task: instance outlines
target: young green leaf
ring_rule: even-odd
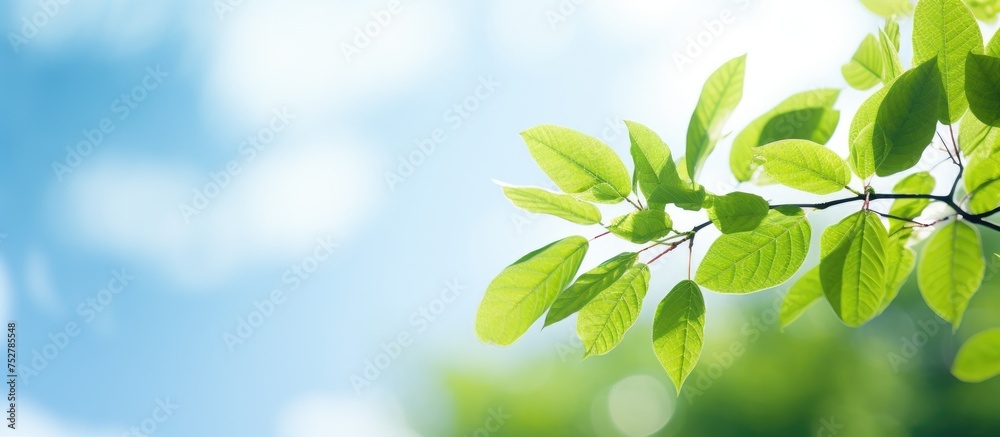
[[[839,122],[840,112],[829,108],[813,107],[789,111],[776,115],[766,125],[760,136],[759,145],[764,145],[787,139],[800,139],[823,143],[827,142],[832,136]]]
[[[588,225],[600,223],[602,218],[600,210],[593,205],[577,199],[570,195],[551,192],[543,189],[530,187],[519,187],[503,185],[502,188],[505,195],[514,205],[529,212],[552,215],[578,224]]]
[[[626,331],[632,327],[641,311],[642,303],[648,289],[650,277],[648,266],[644,264],[637,264],[629,269],[623,276],[608,288],[602,291],[590,302],[579,311],[577,322],[577,332],[585,348],[584,358],[594,355],[602,355],[614,349],[620,342]]]
[[[879,108],[875,121],[872,139],[876,174],[880,176],[887,176],[910,168],[916,164],[933,138],[937,127],[936,105],[941,95],[941,83],[937,64],[933,59],[907,72],[894,81]]]
[[[742,99],[744,82],[746,57],[745,55],[727,62],[709,77],[703,88],[699,101],[691,118],[687,134],[687,151],[686,156],[688,172],[692,181],[696,180],[698,173],[722,136],[724,126],[733,111]]]
[[[786,328],[796,320],[809,309],[812,305],[823,297],[823,288],[820,279],[820,271],[818,265],[800,278],[791,288],[784,298],[782,304],[779,315],[780,324],[782,329]]]
[[[891,38],[884,30],[880,30],[880,48],[883,68],[881,76],[884,83],[887,83],[893,80],[903,73],[904,69],[898,54],[898,45],[894,47],[894,43]]]
[[[847,164],[834,152],[821,145],[805,140],[784,140],[755,149],[755,158],[763,162],[762,166],[769,176],[789,187],[816,194],[828,194],[843,190],[851,181],[851,171]]]
[[[936,58],[938,67],[937,72],[944,87],[944,93],[938,104],[938,119],[945,124],[952,124],[958,121],[967,110],[969,105],[966,95],[966,58],[970,52],[978,54],[983,54],[983,36],[977,21],[967,6],[960,0],[920,0],[917,4],[914,16],[913,45],[915,66]]]
[[[650,241],[662,238],[668,235],[672,230],[673,223],[669,216],[664,211],[650,210],[642,210],[623,215],[612,220],[607,229],[617,236],[628,241],[638,244],[646,243]]]
[[[989,126],[982,122],[973,114],[964,117],[961,121],[958,140],[962,153],[967,156],[972,156],[977,153],[991,154],[1000,151],[1000,128]]]
[[[530,327],[552,304],[558,294],[566,287],[576,274],[589,246],[587,239],[579,236],[573,236],[553,243],[530,253],[503,270],[489,285],[477,313],[476,324],[476,334],[482,341],[505,346],[512,344],[526,332]]]
[[[860,0],[870,11],[887,18],[897,16],[902,16],[909,15],[913,10],[913,6],[910,0]]]
[[[901,45],[901,37],[899,23],[895,18],[891,17],[887,19],[887,20],[883,30],[891,43],[894,50],[898,55]]]
[[[702,209],[707,195],[706,189],[702,185],[695,184],[695,188],[692,188],[687,184],[680,186],[676,186],[669,184],[663,184],[656,188],[649,200],[651,209],[655,206],[662,210],[663,205],[669,204],[673,204],[682,209],[693,211],[698,211]]]
[[[655,354],[673,382],[679,393],[686,378],[693,370],[702,352],[704,335],[706,310],[702,293],[697,284],[689,280],[685,280],[676,285],[659,304],[654,319],[652,340]]]
[[[730,158],[730,168],[739,182],[749,181],[753,175],[752,161],[754,148],[783,139],[806,139],[822,144],[828,143],[839,122],[840,112],[832,109],[839,96],[839,89],[818,89],[793,95],[753,121],[737,135],[733,142]],[[818,120],[815,124],[804,122]],[[774,121],[781,118],[783,122]],[[816,113],[822,114],[817,118]]]
[[[936,184],[934,177],[928,172],[919,172],[910,175],[899,181],[894,187],[893,192],[899,194],[930,195],[934,189]],[[930,203],[930,199],[896,199],[893,203],[888,214],[897,217],[907,219],[913,219],[919,216]],[[890,218],[890,231],[894,231],[905,226],[907,222]]]
[[[654,206],[651,198],[656,189],[663,185],[674,187],[681,187],[688,184],[683,184],[671,157],[671,153],[665,142],[654,132],[648,128],[638,123],[626,121],[631,144],[630,150],[635,166],[634,180],[649,203],[651,209],[663,209],[662,205]]]
[[[996,32],[989,42],[988,42],[986,47],[985,54],[995,57],[1000,57],[1000,32]],[[1000,10],[1000,7],[997,9]]]
[[[866,179],[875,173],[873,133],[874,126],[880,106],[894,83],[894,80],[874,93],[860,106],[853,119],[850,128],[848,142],[850,149],[850,155],[848,161],[856,174],[862,179]]]
[[[977,214],[988,212],[1000,205],[1000,155],[994,154],[978,154],[971,157],[964,179],[966,189],[971,197],[969,207],[972,213]]]
[[[820,277],[825,295],[836,313],[845,325],[852,327],[861,326],[876,315],[887,288],[886,283],[886,247],[888,243],[888,234],[879,217],[870,211],[860,211],[829,227],[824,233],[821,240],[821,248]]]
[[[875,315],[881,314],[891,303],[896,297],[909,276],[912,272],[916,264],[916,253],[905,245],[912,233],[912,230],[907,229],[905,230],[900,230],[895,234],[890,236],[886,250],[886,292]]]
[[[619,203],[631,193],[631,181],[624,163],[611,148],[600,140],[571,129],[549,125],[543,125],[527,130],[521,134],[533,157],[542,169],[562,191],[576,196],[584,200],[605,203]]]
[[[1000,57],[987,56],[970,53],[967,60],[965,85],[971,112],[981,121],[990,126],[1000,127]]]
[[[919,288],[925,301],[934,312],[945,320],[951,323],[957,331],[969,301],[979,288],[985,273],[985,261],[982,254],[980,238],[977,229],[962,221],[955,221],[939,230],[925,247],[918,265],[917,274]]]
[[[718,229],[724,234],[729,234],[750,231],[757,228],[768,214],[770,208],[768,202],[761,197],[753,194],[740,192],[733,192],[723,196],[713,197],[712,205],[708,210],[709,218]]]
[[[869,34],[862,41],[860,45],[850,61],[842,67],[842,74],[844,78],[851,87],[860,90],[866,90],[871,88],[881,82],[883,70],[883,57],[880,44],[878,39],[875,35]]]
[[[695,280],[702,286],[721,293],[747,294],[772,287],[787,281],[795,273],[805,260],[810,240],[811,228],[802,209],[793,207],[782,207],[770,211],[766,219],[753,231],[720,236],[710,247],[697,271]]]
[[[609,287],[625,274],[627,270],[633,266],[638,258],[638,252],[624,252],[610,259],[580,276],[576,281],[565,290],[560,293],[546,315],[544,325],[548,326],[564,319],[577,312],[591,301],[602,291]]]
[[[951,371],[954,376],[963,382],[976,383],[985,381],[1000,374],[1000,329],[994,328],[977,334],[970,338],[959,350],[955,358]]]

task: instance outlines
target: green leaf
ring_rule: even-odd
[[[729,234],[749,231],[756,229],[767,216],[770,208],[768,202],[761,197],[753,194],[740,192],[733,192],[723,196],[713,197],[712,206],[708,210],[709,218],[718,229],[724,234]]]
[[[686,159],[688,172],[692,180],[696,180],[697,175],[706,160],[722,136],[724,126],[733,111],[742,99],[744,82],[746,57],[745,55],[729,61],[712,74],[704,85],[700,98],[690,122],[687,135],[687,148]]]
[[[916,253],[911,249],[905,246],[913,230],[901,230],[895,234],[890,236],[886,250],[886,293],[880,304],[876,315],[881,314],[891,303],[896,297],[909,276],[912,272],[916,264]]]
[[[659,304],[654,319],[652,340],[655,354],[679,392],[684,382],[696,365],[703,348],[706,310],[702,293],[697,284],[689,280],[685,280],[676,285]]]
[[[612,220],[607,229],[617,236],[628,241],[639,244],[662,238],[668,235],[672,230],[672,222],[669,216],[663,211],[651,210],[642,210],[623,215]]]
[[[884,17],[902,16],[909,15],[914,10],[910,0],[861,0],[863,5],[873,12]]]
[[[968,303],[981,284],[985,273],[985,261],[983,257],[978,230],[963,221],[955,221],[939,230],[931,239],[924,249],[917,270],[918,285],[926,303],[938,315],[952,324],[957,331]]]
[[[696,276],[696,281],[703,286],[721,293],[745,294],[758,291],[778,285],[788,280],[804,262],[809,246],[811,228],[802,209],[792,207],[782,207],[770,211],[766,219],[754,231],[723,235],[712,244],[699,267]]]
[[[958,139],[962,153],[967,156],[972,156],[978,152],[989,154],[994,153],[1000,148],[1000,128],[989,126],[982,122],[973,114],[962,117]]]
[[[965,85],[971,111],[977,119],[990,126],[1000,127],[1000,58],[972,53],[968,55],[966,70],[967,75]]]
[[[875,123],[879,109],[895,80],[877,91],[864,102],[857,111],[850,127],[849,138],[850,155],[848,161],[855,173],[862,179],[866,179],[875,173],[873,136]]]
[[[542,169],[562,191],[576,196],[583,200],[605,203],[619,203],[631,193],[631,182],[625,165],[614,151],[602,141],[571,129],[549,125],[542,125],[521,133],[533,157]]]
[[[977,334],[970,338],[959,350],[955,358],[951,371],[954,376],[963,382],[976,383],[985,381],[1000,374],[1000,329],[994,328]]]
[[[749,181],[753,175],[752,161],[754,148],[783,139],[806,139],[823,144],[829,141],[839,121],[840,112],[831,109],[838,99],[840,91],[835,89],[820,89],[796,94],[786,99],[766,113],[752,122],[734,138],[730,159],[730,168],[739,182]],[[824,109],[821,116],[809,115],[820,109]],[[815,124],[798,121],[804,119],[808,121],[820,120]],[[787,122],[776,122],[775,119],[785,119]],[[784,128],[789,125],[792,129]]]
[[[850,167],[837,154],[821,145],[807,140],[784,140],[755,149],[755,159],[762,160],[764,170],[768,175],[786,186],[816,194],[829,194],[842,190],[850,183],[851,177]]]
[[[706,199],[707,193],[704,186],[698,185],[693,189],[688,186],[674,186],[669,184],[665,184],[658,187],[650,197],[649,201],[651,208],[655,206],[661,209],[663,205],[669,204],[673,204],[682,209],[693,211],[701,210]]]
[[[898,43],[893,41],[891,37],[883,30],[880,30],[880,48],[883,68],[881,76],[883,82],[888,83],[903,73],[904,69],[898,54]]]
[[[650,207],[654,209],[663,209],[654,207],[650,199],[657,188],[663,185],[674,187],[680,187],[684,185],[681,180],[671,156],[671,152],[665,142],[654,132],[648,128],[638,123],[626,121],[631,144],[631,153],[635,166],[634,179],[647,200],[651,203]]]
[[[995,57],[1000,57],[1000,32],[995,32],[994,36],[991,39],[987,44],[985,54]],[[998,0],[998,4],[1000,4],[1000,0]]]
[[[551,325],[566,318],[580,310],[591,301],[602,291],[609,287],[625,274],[627,270],[633,266],[638,258],[638,253],[632,252],[624,252],[610,259],[580,276],[576,281],[565,290],[560,293],[546,315],[545,326]]]
[[[516,206],[529,212],[552,215],[578,224],[588,225],[600,223],[602,218],[600,210],[595,206],[577,199],[570,195],[550,192],[539,188],[501,185],[505,196]]]
[[[647,292],[650,278],[648,266],[644,264],[637,264],[629,269],[622,277],[608,288],[602,291],[590,302],[579,311],[577,322],[577,332],[585,348],[585,358],[592,355],[602,355],[614,349],[620,342],[627,330],[633,326],[641,310],[642,302]]]
[[[888,234],[879,217],[870,211],[860,211],[829,227],[824,233],[821,240],[821,250],[820,275],[825,295],[838,316],[847,326],[855,327],[861,326],[876,315],[887,288],[886,281],[886,247],[888,243]]]
[[[880,44],[877,37],[869,33],[862,41],[860,45],[850,61],[846,64],[842,66],[842,74],[844,78],[851,87],[860,90],[866,90],[871,88],[881,82],[883,70],[883,57]]]
[[[820,279],[820,271],[818,265],[800,278],[784,297],[779,315],[782,330],[790,325],[809,309],[812,305],[823,297],[823,288]]]
[[[899,51],[901,46],[901,39],[900,28],[898,22],[895,18],[888,18],[884,27],[883,28],[884,33],[886,34],[894,49],[897,55]]]
[[[786,139],[799,139],[810,140],[820,143],[825,143],[831,138],[839,122],[840,112],[829,108],[816,107],[794,110],[776,115],[768,122],[760,136],[759,146]]]
[[[977,21],[967,6],[960,0],[920,0],[917,4],[914,16],[913,44],[914,56],[914,65],[922,64],[932,59],[937,59],[938,71],[945,89],[943,97],[939,102],[938,119],[945,124],[952,124],[958,121],[969,107],[965,89],[966,73],[966,58],[970,52],[983,54],[983,36]]]
[[[994,154],[977,154],[971,158],[964,177],[966,190],[970,193],[971,199],[969,206],[972,213],[979,214],[988,212],[1000,205],[1000,155]]]
[[[941,94],[941,84],[936,63],[933,59],[907,72],[894,81],[879,108],[875,121],[872,139],[876,174],[880,176],[887,176],[910,168],[918,162],[927,146],[931,143],[937,128],[936,106]]]
[[[912,174],[899,181],[894,187],[893,192],[899,194],[930,195],[936,186],[936,182],[934,178],[930,173],[925,171]],[[930,199],[896,199],[893,203],[890,209],[889,214],[893,216],[908,219],[913,219],[919,216],[930,203]],[[894,219],[890,219],[890,228],[892,232],[904,226],[906,222]]]
[[[482,341],[505,346],[512,344],[526,332],[530,327],[552,304],[559,292],[566,287],[576,274],[589,246],[587,239],[579,236],[573,236],[553,243],[530,253],[503,270],[489,285],[477,313],[476,326],[476,334]]]

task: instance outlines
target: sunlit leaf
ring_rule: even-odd
[[[553,243],[530,253],[502,271],[489,285],[477,313],[476,324],[476,333],[482,341],[506,346],[512,344],[525,333],[536,320],[550,307],[557,296],[575,276],[589,246],[587,239],[579,236],[573,236]]]
[[[697,180],[697,176],[705,161],[711,153],[722,136],[724,126],[732,112],[742,99],[745,73],[746,56],[744,55],[727,62],[709,77],[703,88],[699,101],[693,114],[688,128],[686,156],[688,173],[693,181]]]
[[[891,303],[896,297],[909,276],[912,272],[916,264],[916,253],[905,245],[913,231],[908,229],[906,230],[900,230],[895,234],[891,235],[888,240],[888,245],[886,249],[886,292],[875,315],[881,314]]]
[[[617,236],[629,241],[639,244],[662,238],[666,236],[671,232],[673,224],[669,216],[664,211],[650,210],[643,210],[626,214],[617,218],[613,219],[607,229]]]
[[[752,122],[737,135],[733,142],[730,158],[730,169],[739,182],[749,181],[753,175],[752,161],[754,148],[782,139],[805,139],[824,144],[830,140],[839,121],[840,113],[832,109],[838,98],[840,91],[835,89],[819,89],[793,95],[782,102]],[[798,121],[804,119],[810,123]]]
[[[629,269],[626,273],[609,287],[601,292],[579,311],[577,322],[577,332],[583,343],[585,351],[584,356],[602,355],[614,349],[620,342],[624,335],[634,324],[641,310],[643,300],[647,292],[650,278],[648,266],[644,264],[637,264]]]
[[[967,75],[965,85],[971,112],[977,119],[990,126],[1000,127],[1000,57],[996,57],[974,54],[970,54],[967,59],[966,73]]]
[[[762,161],[762,166],[768,175],[786,186],[816,194],[828,194],[843,190],[851,181],[851,171],[845,161],[832,151],[821,145],[805,140],[784,140],[755,149],[755,158]]]
[[[1000,147],[1000,128],[989,126],[982,122],[973,114],[967,114],[961,121],[958,139],[962,153],[967,156],[971,156],[977,153],[982,153],[987,154],[996,153]]]
[[[879,217],[870,211],[860,211],[827,228],[821,239],[820,277],[825,295],[838,316],[848,327],[859,327],[877,314],[881,302],[886,292],[886,247],[888,243],[888,234]]]
[[[758,227],[761,221],[765,219],[769,212],[769,203],[761,197],[753,194],[740,192],[735,192],[712,198],[712,205],[708,210],[709,218],[717,228],[725,234],[750,231]]]
[[[546,315],[545,326],[551,325],[568,317],[577,312],[597,296],[597,294],[609,287],[625,274],[628,269],[632,267],[638,258],[638,253],[632,252],[624,252],[610,259],[580,276],[573,284],[559,294]]]
[[[899,194],[928,195],[932,193],[936,185],[934,177],[928,172],[917,172],[906,177],[899,181],[893,188],[893,192]],[[893,203],[890,209],[889,214],[895,217],[906,219],[913,219],[919,216],[930,203],[930,199],[896,199]],[[894,231],[904,226],[907,222],[890,218],[890,229]]]
[[[966,222],[956,220],[939,230],[925,247],[919,261],[917,272],[918,284],[925,301],[936,314],[952,324],[955,329],[959,326],[969,301],[978,289],[985,275],[985,261],[982,255],[980,238],[977,230]]]
[[[688,184],[682,183],[669,149],[665,142],[654,132],[648,128],[638,123],[626,121],[630,139],[631,147],[630,151],[635,165],[634,179],[652,209],[662,209],[663,204],[655,205],[651,199],[656,189],[662,185],[689,188]]]
[[[984,213],[992,210],[1000,205],[1000,155],[994,154],[976,154],[970,160],[964,178],[966,190],[971,197],[969,204],[970,211],[975,214]]]
[[[778,285],[788,280],[804,262],[810,242],[811,228],[802,210],[794,207],[783,207],[770,211],[767,217],[754,231],[723,235],[712,244],[698,268],[695,280],[702,286],[721,293],[745,294],[758,291]]]
[[[871,11],[884,17],[903,16],[908,15],[913,12],[913,6],[910,0],[861,0],[862,3]]]
[[[600,223],[602,218],[600,210],[593,205],[582,201],[568,194],[554,193],[543,189],[530,187],[519,187],[503,185],[502,188],[505,195],[514,205],[529,212],[552,215],[575,223],[587,225]]]
[[[915,66],[936,58],[938,66],[936,74],[940,75],[944,90],[943,98],[939,100],[938,119],[945,124],[951,124],[957,122],[967,110],[969,105],[966,95],[966,59],[970,52],[978,54],[983,54],[983,37],[978,23],[969,8],[960,0],[919,0],[914,13],[913,45]]]
[[[844,78],[851,87],[861,90],[867,90],[880,83],[884,67],[882,57],[881,46],[878,39],[875,35],[869,34],[862,41],[860,45],[850,61],[842,67],[842,74]]]
[[[685,280],[676,285],[660,303],[655,314],[652,339],[655,354],[679,392],[688,375],[692,372],[701,354],[703,348],[706,310],[702,293],[697,284],[689,280]]]
[[[985,381],[1000,374],[1000,329],[994,328],[977,334],[970,338],[959,350],[955,358],[951,371],[956,378],[965,382],[974,383]]]
[[[614,151],[602,141],[571,129],[550,125],[541,125],[521,133],[533,157],[542,169],[562,191],[576,196],[584,200],[605,203],[619,203],[631,193],[631,181],[625,165]]]
[[[905,73],[892,83],[889,90],[879,108],[875,121],[872,139],[876,174],[880,176],[888,176],[913,167],[920,159],[924,151],[933,139],[937,126],[936,105],[941,95],[941,84],[936,62],[932,59]]]
[[[903,73],[904,69],[898,54],[898,47],[894,47],[894,43],[889,35],[886,34],[885,31],[880,31],[880,49],[882,57],[883,70],[881,75],[883,83],[888,83]]]

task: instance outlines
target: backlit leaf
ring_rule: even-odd
[[[685,280],[676,285],[660,303],[655,314],[652,337],[654,352],[679,392],[688,375],[692,372],[701,354],[703,348],[706,310],[702,293],[697,284],[689,280]]]
[[[521,133],[533,157],[542,169],[562,191],[576,196],[584,200],[605,203],[619,203],[631,193],[631,181],[625,165],[614,151],[608,145],[597,139],[571,129],[550,125],[542,125]]]
[[[848,327],[859,327],[877,314],[881,302],[886,292],[886,247],[888,243],[888,234],[879,217],[870,211],[860,211],[829,227],[822,236],[821,248],[820,276],[825,296],[838,316]]]
[[[837,154],[823,146],[806,140],[784,140],[755,149],[755,158],[763,161],[762,166],[768,175],[779,182],[789,187],[816,194],[830,194],[841,190],[849,184],[851,179],[851,171],[847,164]]]
[[[651,210],[643,210],[626,214],[622,216],[613,219],[607,229],[617,236],[631,242],[639,244],[662,238],[668,235],[672,229],[672,222],[669,216],[663,211]]]
[[[600,210],[593,205],[577,199],[570,195],[551,192],[540,188],[507,186],[505,184],[502,188],[505,195],[514,205],[529,212],[552,215],[575,223],[587,225],[600,223],[602,218]]]
[[[977,230],[966,222],[956,220],[939,230],[930,240],[924,249],[919,262],[917,272],[918,284],[924,300],[935,313],[953,325],[954,329],[958,328],[970,300],[981,284],[985,273],[985,261],[982,255],[980,238]]]
[[[809,308],[823,297],[823,290],[820,278],[820,271],[818,265],[800,278],[784,297],[780,311],[779,316],[782,329],[786,328],[808,310]]]
[[[712,198],[712,205],[708,210],[709,218],[717,228],[725,234],[750,231],[757,228],[761,222],[769,214],[769,205],[767,201],[759,196],[753,194],[740,192],[735,192]]]
[[[978,23],[969,8],[960,0],[920,0],[917,4],[914,14],[913,45],[915,66],[936,58],[938,67],[937,72],[944,87],[944,93],[938,104],[938,119],[945,124],[951,124],[957,122],[967,110],[969,105],[966,95],[966,59],[970,52],[978,54],[983,54],[983,37]]]
[[[601,292],[591,301],[579,311],[577,322],[577,332],[584,345],[585,352],[584,356],[602,355],[610,351],[619,344],[625,333],[635,322],[641,310],[643,300],[648,289],[650,275],[648,267],[644,264],[637,264],[631,268],[611,286]]]
[[[709,77],[702,90],[701,96],[691,119],[687,134],[687,151],[686,156],[688,173],[693,181],[697,180],[697,176],[705,161],[711,153],[722,136],[724,126],[733,111],[742,99],[745,73],[746,56],[744,55],[727,62]]]
[[[627,270],[633,266],[638,257],[638,253],[632,252],[624,252],[606,261],[582,275],[571,285],[565,290],[560,293],[548,312],[545,319],[545,327],[564,319],[577,312],[597,296],[597,294],[606,289],[624,275]]]
[[[985,381],[1000,374],[1000,329],[994,328],[977,334],[972,337],[961,347],[956,355],[951,371],[956,378],[965,382],[974,383]]]

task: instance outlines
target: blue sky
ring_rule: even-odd
[[[627,150],[621,119],[640,121],[660,132],[677,154],[703,79],[725,60],[749,52],[746,96],[730,126],[741,126],[792,93],[822,87],[846,88],[838,72],[864,34],[875,30],[881,21],[854,2],[776,0],[656,1],[549,1],[457,2],[319,1],[167,2],[17,0],[0,7],[0,21],[10,46],[1,50],[0,182],[0,314],[18,322],[22,367],[60,341],[69,323],[77,333],[20,390],[21,424],[26,436],[116,436],[145,422],[168,400],[179,407],[157,426],[156,435],[315,436],[348,429],[360,436],[408,435],[396,399],[416,396],[443,403],[424,376],[442,357],[460,355],[498,363],[516,359],[571,335],[556,328],[507,351],[479,345],[472,332],[472,317],[484,287],[502,265],[572,229],[553,219],[522,215],[504,200],[492,179],[523,185],[546,185],[516,133],[540,123],[563,124],[605,139],[622,153]],[[351,380],[401,333],[413,341],[359,395]],[[731,189],[724,146],[706,166],[716,192]],[[838,107],[850,115],[866,94],[845,89]],[[234,344],[242,321],[255,317],[257,328]],[[103,291],[116,276],[133,278],[117,293]],[[845,154],[842,128],[830,147]],[[681,275],[676,271],[656,280],[665,284]]]

